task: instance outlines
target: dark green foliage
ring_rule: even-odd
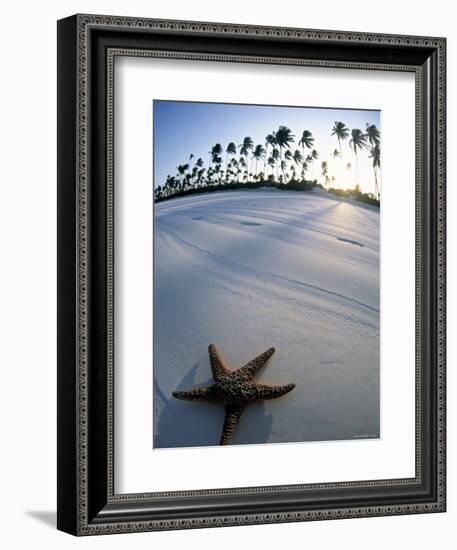
[[[235,182],[224,184],[215,184],[199,188],[190,188],[174,193],[173,195],[165,196],[156,193],[155,200],[154,202],[160,202],[178,197],[186,196],[196,194],[230,190],[266,188],[273,188],[285,190],[302,191],[311,191],[316,185],[310,181],[296,181],[292,180],[285,184],[278,183],[269,178],[269,180],[240,182]]]
[[[377,199],[371,194],[362,193],[362,194],[355,196],[355,200],[369,204],[375,206],[379,208],[380,206],[380,201]]]
[[[328,189],[328,192],[342,198],[352,198],[358,201],[373,205],[379,208],[380,206],[380,202],[373,194],[369,193],[362,193],[358,185],[355,190],[339,189],[332,188]]]
[[[277,183],[276,188],[281,189],[291,190],[304,191],[309,191],[313,189],[315,185],[313,182],[309,181],[290,180],[287,184],[278,184]]]

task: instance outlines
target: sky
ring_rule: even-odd
[[[209,151],[214,144],[220,143],[225,151],[227,144],[232,141],[237,145],[241,144],[245,136],[250,136],[256,144],[265,145],[265,136],[277,130],[280,125],[288,126],[295,136],[295,143],[291,145],[292,150],[299,148],[298,143],[304,129],[311,131],[315,141],[313,147],[319,154],[319,158],[307,174],[307,178],[317,178],[321,183],[321,162],[327,160],[329,167],[329,176],[335,176],[334,187],[345,188],[353,188],[355,184],[355,158],[353,150],[349,148],[349,138],[342,142],[342,160],[332,157],[332,152],[338,148],[338,139],[330,134],[336,121],[343,121],[349,129],[358,128],[365,132],[366,123],[375,124],[381,131],[381,112],[373,110],[334,109],[310,107],[296,107],[185,102],[153,100],[154,159],[154,187],[164,183],[168,174],[176,176],[178,164],[194,163],[201,156],[206,169],[210,158]],[[358,180],[363,192],[374,192],[374,179],[372,163],[368,151],[364,150],[358,153]],[[345,169],[347,162],[352,164],[352,170]],[[189,160],[190,153],[194,155],[193,161]],[[225,152],[223,156],[225,168]]]

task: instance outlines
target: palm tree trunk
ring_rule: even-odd
[[[266,166],[268,155],[268,143],[265,149],[264,164],[263,174],[264,172],[264,180],[268,179],[267,178],[266,171]]]
[[[358,181],[358,156],[356,151],[355,149],[355,153],[356,167],[355,174],[356,186],[357,186],[359,182]]]
[[[282,165],[283,159],[282,150],[282,146],[280,146],[280,165],[283,178],[284,180],[284,174]],[[285,181],[281,182],[284,183],[284,182]]]
[[[373,169],[374,170],[375,184],[375,195],[378,200],[379,200],[379,190],[377,176],[377,171],[375,166]]]
[[[343,165],[342,148],[341,141],[340,137],[338,137],[339,147],[340,155],[341,167],[343,170]]]

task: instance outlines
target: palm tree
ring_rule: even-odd
[[[215,164],[217,158],[223,153],[223,149],[220,143],[216,143],[211,149],[209,153],[210,155],[210,162],[209,166],[211,167],[212,164]]]
[[[275,148],[272,151],[272,158],[274,159],[276,168],[276,180],[278,180],[278,164],[280,160],[280,153],[279,149]]]
[[[172,192],[173,190],[176,186],[176,182],[175,178],[170,175],[168,175],[166,179],[166,181],[163,187],[164,192],[168,197]]]
[[[296,164],[297,164],[303,161],[303,157],[302,152],[298,149],[296,149],[293,154],[293,159],[295,163]]]
[[[337,159],[335,158],[340,157],[340,151],[338,149],[334,149],[331,155],[334,158],[332,159]],[[332,178],[332,187],[334,187],[334,185],[333,184],[336,178],[333,175]]]
[[[285,171],[287,168],[287,164],[283,159],[280,164],[282,174],[280,177],[281,183],[284,183],[285,181]]]
[[[309,159],[309,163],[311,163],[313,168],[312,173],[312,177],[314,181],[314,161],[318,159],[319,158],[319,154],[317,150],[313,149],[311,152],[310,156],[308,157]]]
[[[380,133],[378,129],[375,124],[371,124],[367,123],[366,126],[366,139],[367,137],[369,143],[372,147],[381,145],[380,144]]]
[[[369,158],[372,158],[372,164],[374,173],[375,183],[375,195],[378,200],[380,199],[380,192],[378,184],[377,172],[380,166],[380,148],[379,144],[371,148]]]
[[[294,150],[293,159],[295,165],[302,165],[303,160],[303,156],[301,151],[298,149]]]
[[[226,151],[226,173],[227,171],[229,155],[230,156],[236,155],[237,151],[237,150],[236,146],[234,142],[230,142],[227,146]]]
[[[219,156],[223,153],[223,149],[220,143],[216,143],[211,149],[210,153],[212,158],[213,159],[218,156]],[[214,162],[214,160],[211,161]]]
[[[236,158],[232,158],[232,161],[231,161],[233,169],[233,174],[237,176],[236,177],[237,183],[239,180],[239,176],[238,178],[239,170],[239,164],[237,159]]]
[[[273,149],[276,144],[277,144],[275,136],[273,132],[272,134],[268,134],[265,138],[265,146],[264,167],[264,172],[266,175],[266,165],[268,154],[268,148],[270,145]]]
[[[201,185],[205,171],[205,169],[203,168],[199,170],[198,169],[197,178],[197,184],[200,185]]]
[[[303,154],[304,156],[304,151],[305,145],[310,150],[313,145],[315,140],[314,139],[311,132],[307,130],[302,131],[302,136],[298,143],[302,148]]]
[[[162,188],[159,184],[156,189],[154,191],[154,197],[156,200],[162,196]]]
[[[239,164],[242,169],[244,169],[246,176],[247,170],[247,164],[245,159],[242,155],[239,160]],[[243,179],[245,179],[245,176],[243,176]]]
[[[200,183],[200,179],[202,179],[198,177],[198,173],[199,173],[204,164],[204,163],[203,159],[199,157],[195,163],[193,171],[194,175],[194,178],[196,175],[196,179],[197,187]],[[195,170],[195,174],[194,172]]]
[[[292,151],[289,149],[285,150],[284,159],[286,167],[286,172],[288,168],[288,161],[291,161],[293,158]]]
[[[181,181],[180,184],[182,189],[183,187],[185,174],[189,168],[189,164],[186,164],[182,165],[178,165],[177,167],[178,173],[181,177]]]
[[[302,180],[304,180],[305,182],[306,174],[307,169],[308,171],[309,165],[309,160],[307,160],[311,157],[307,157],[307,159],[306,160],[302,162],[302,170],[301,174],[302,176]]]
[[[262,145],[258,144],[255,148],[252,154],[252,158],[255,159],[255,175],[257,179],[257,166],[258,160],[260,160],[264,158],[266,151],[264,147]]]
[[[225,175],[225,181],[227,184],[230,183],[231,178],[233,175],[233,159],[230,159],[227,165]]]
[[[247,158],[249,151],[253,149],[254,145],[253,141],[251,137],[247,136],[248,137],[245,137],[242,144],[240,144],[240,155],[241,155]],[[248,173],[248,165],[246,165],[246,170]]]
[[[356,165],[356,184],[358,184],[358,150],[362,150],[368,147],[365,134],[359,129],[353,129],[351,133],[352,138],[349,143],[350,147],[352,146],[355,155]]]
[[[328,185],[328,162],[326,161],[322,161],[321,166],[321,174],[325,181],[325,184]]]
[[[233,161],[236,159],[233,159],[228,162],[225,179],[227,183],[233,182],[234,170],[234,165]]]
[[[271,168],[273,173],[274,173],[275,164],[276,164],[275,158],[272,155],[268,157],[267,163],[270,168]],[[274,178],[274,175],[271,176]]]
[[[279,147],[281,162],[283,158],[282,152],[283,147],[290,148],[290,143],[293,143],[295,136],[291,132],[289,128],[285,126],[279,126],[278,131],[274,134]]]
[[[214,158],[215,169],[214,169],[216,174],[217,174],[219,182],[220,185],[221,181],[222,171],[222,166],[223,160],[222,156],[216,155]]]
[[[221,181],[222,171],[221,173],[222,157],[217,157],[216,162],[215,169],[215,173],[218,179],[218,182],[220,186]]]
[[[337,137],[339,146],[339,150],[341,159],[341,163],[343,161],[342,152],[342,147],[341,142],[347,139],[349,136],[350,131],[349,130],[343,122],[335,121],[332,131],[331,135],[335,135]]]
[[[314,139],[311,132],[307,130],[302,131],[302,136],[298,143],[302,148],[303,150],[305,146],[310,150],[313,145],[315,140]]]
[[[197,176],[198,171],[198,167],[195,163],[192,169],[191,180],[191,185],[193,188],[195,181],[195,180]]]

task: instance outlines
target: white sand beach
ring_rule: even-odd
[[[192,195],[155,204],[154,264],[154,447],[218,445],[224,414],[223,406],[175,400],[170,393],[175,390],[213,384],[207,352],[208,345],[213,342],[232,366],[238,368],[272,345],[277,350],[257,380],[281,384],[293,382],[297,385],[292,392],[278,399],[249,405],[245,410],[231,444],[370,438],[379,436],[379,301],[380,209],[355,202],[341,200],[322,191],[303,192],[257,189]]]

